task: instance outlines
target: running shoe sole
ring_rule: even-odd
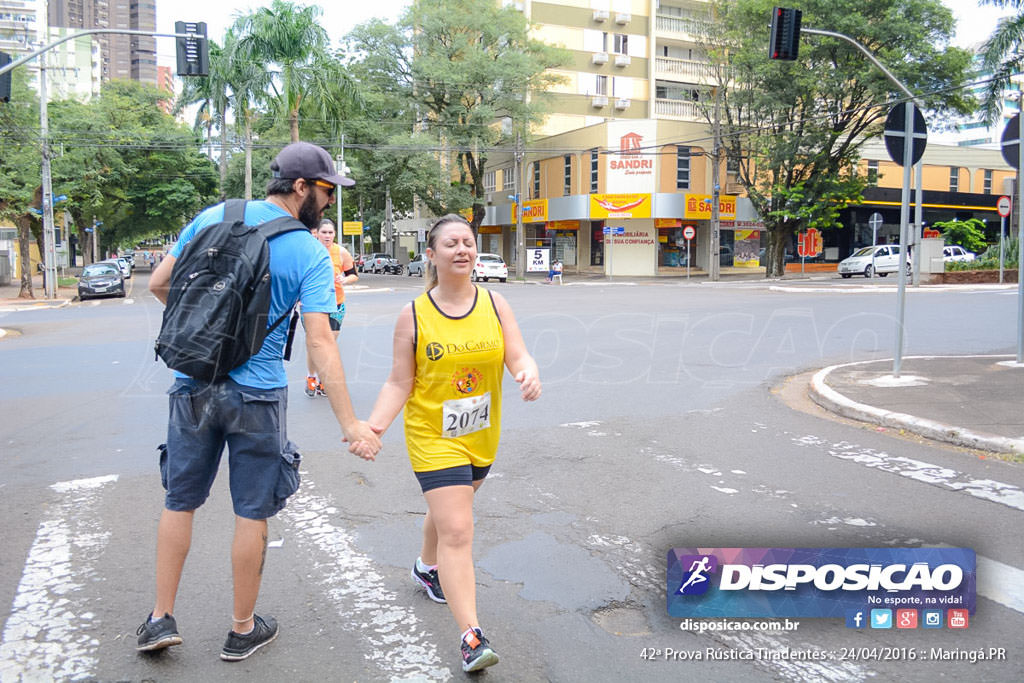
[[[435,602],[442,604],[446,604],[446,599],[435,595],[429,582],[425,581],[418,576],[413,568],[411,575],[415,582],[424,588],[429,598]]]
[[[488,650],[475,659],[467,665],[465,662],[463,665],[463,672],[469,672],[477,671],[499,663],[499,656],[492,650]]]
[[[222,651],[220,654],[220,658],[225,661],[241,661],[246,659],[264,646],[274,641],[278,636],[280,631],[278,630],[267,640],[260,643],[244,653],[238,654],[229,654]]]
[[[183,638],[178,634],[172,634],[163,637],[156,641],[142,646],[137,646],[136,650],[140,652],[160,650],[172,646],[178,645],[183,642]]]

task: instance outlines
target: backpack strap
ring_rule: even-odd
[[[256,227],[267,241],[276,236],[288,232],[300,230],[309,232],[309,228],[292,216],[282,216],[266,222]]]
[[[292,216],[282,216],[263,223],[257,227],[257,231],[268,241],[274,237],[284,233],[301,230],[309,233],[309,228]],[[293,306],[274,322],[268,330],[268,335],[291,315],[287,333],[285,350],[283,356],[283,360],[290,360],[291,351],[299,317]]]
[[[246,200],[240,199],[227,199],[224,203],[224,214],[223,221],[232,223],[244,220]]]

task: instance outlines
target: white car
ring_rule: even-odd
[[[974,253],[966,250],[962,247],[958,245],[952,245],[943,247],[943,258],[944,262],[965,262],[974,261],[976,257]]]
[[[838,272],[844,278],[862,274],[866,277],[871,278],[873,273],[883,277],[890,273],[896,273],[900,259],[900,245],[879,245],[863,247],[842,261],[838,265]],[[909,274],[911,265],[907,261],[906,265]]]
[[[482,280],[488,281],[493,278],[497,278],[502,282],[507,282],[508,270],[507,266],[500,255],[488,253],[480,253],[477,257],[471,278],[474,282]]]
[[[109,263],[118,268],[124,278],[127,279],[131,278],[132,274],[132,268],[127,259],[123,257],[117,257],[98,262],[99,263]]]

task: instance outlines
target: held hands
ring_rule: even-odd
[[[367,422],[359,421],[351,430],[345,434],[345,440],[350,442],[349,452],[352,453],[365,460],[371,461],[375,460],[375,456],[382,449],[382,443],[377,433]]]
[[[532,401],[537,399],[541,396],[542,388],[539,377],[531,371],[522,370],[514,376],[514,380],[520,384],[521,394],[524,401]]]

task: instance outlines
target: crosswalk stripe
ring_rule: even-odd
[[[1015,567],[981,556],[977,556],[977,594],[999,603],[1020,613],[1024,613],[1024,571]]]
[[[830,444],[815,435],[792,438],[795,443],[802,446],[824,446],[829,456],[858,463],[863,466],[888,472],[943,488],[963,492],[972,496],[1024,511],[1024,490],[1014,485],[987,479],[975,479],[959,471],[918,460],[890,454],[846,442]]]
[[[279,515],[297,534],[297,542],[329,557],[319,578],[319,582],[327,595],[335,604],[346,630],[359,634],[368,641],[365,657],[386,671],[393,680],[449,680],[452,674],[440,661],[435,647],[414,613],[397,602],[397,595],[386,587],[386,581],[377,571],[374,561],[357,550],[351,531],[330,522],[335,507],[330,500],[317,494],[315,484],[304,471],[303,482],[298,493],[289,499],[288,505]]]
[[[48,516],[40,524],[26,563],[0,643],[0,683],[7,683],[90,678],[96,666],[95,651],[99,644],[90,628],[82,628],[95,618],[80,590],[94,575],[94,563],[106,547],[110,532],[103,529],[96,511],[103,487],[118,480],[117,475],[56,483],[49,488],[61,495],[60,501],[50,508]]]

